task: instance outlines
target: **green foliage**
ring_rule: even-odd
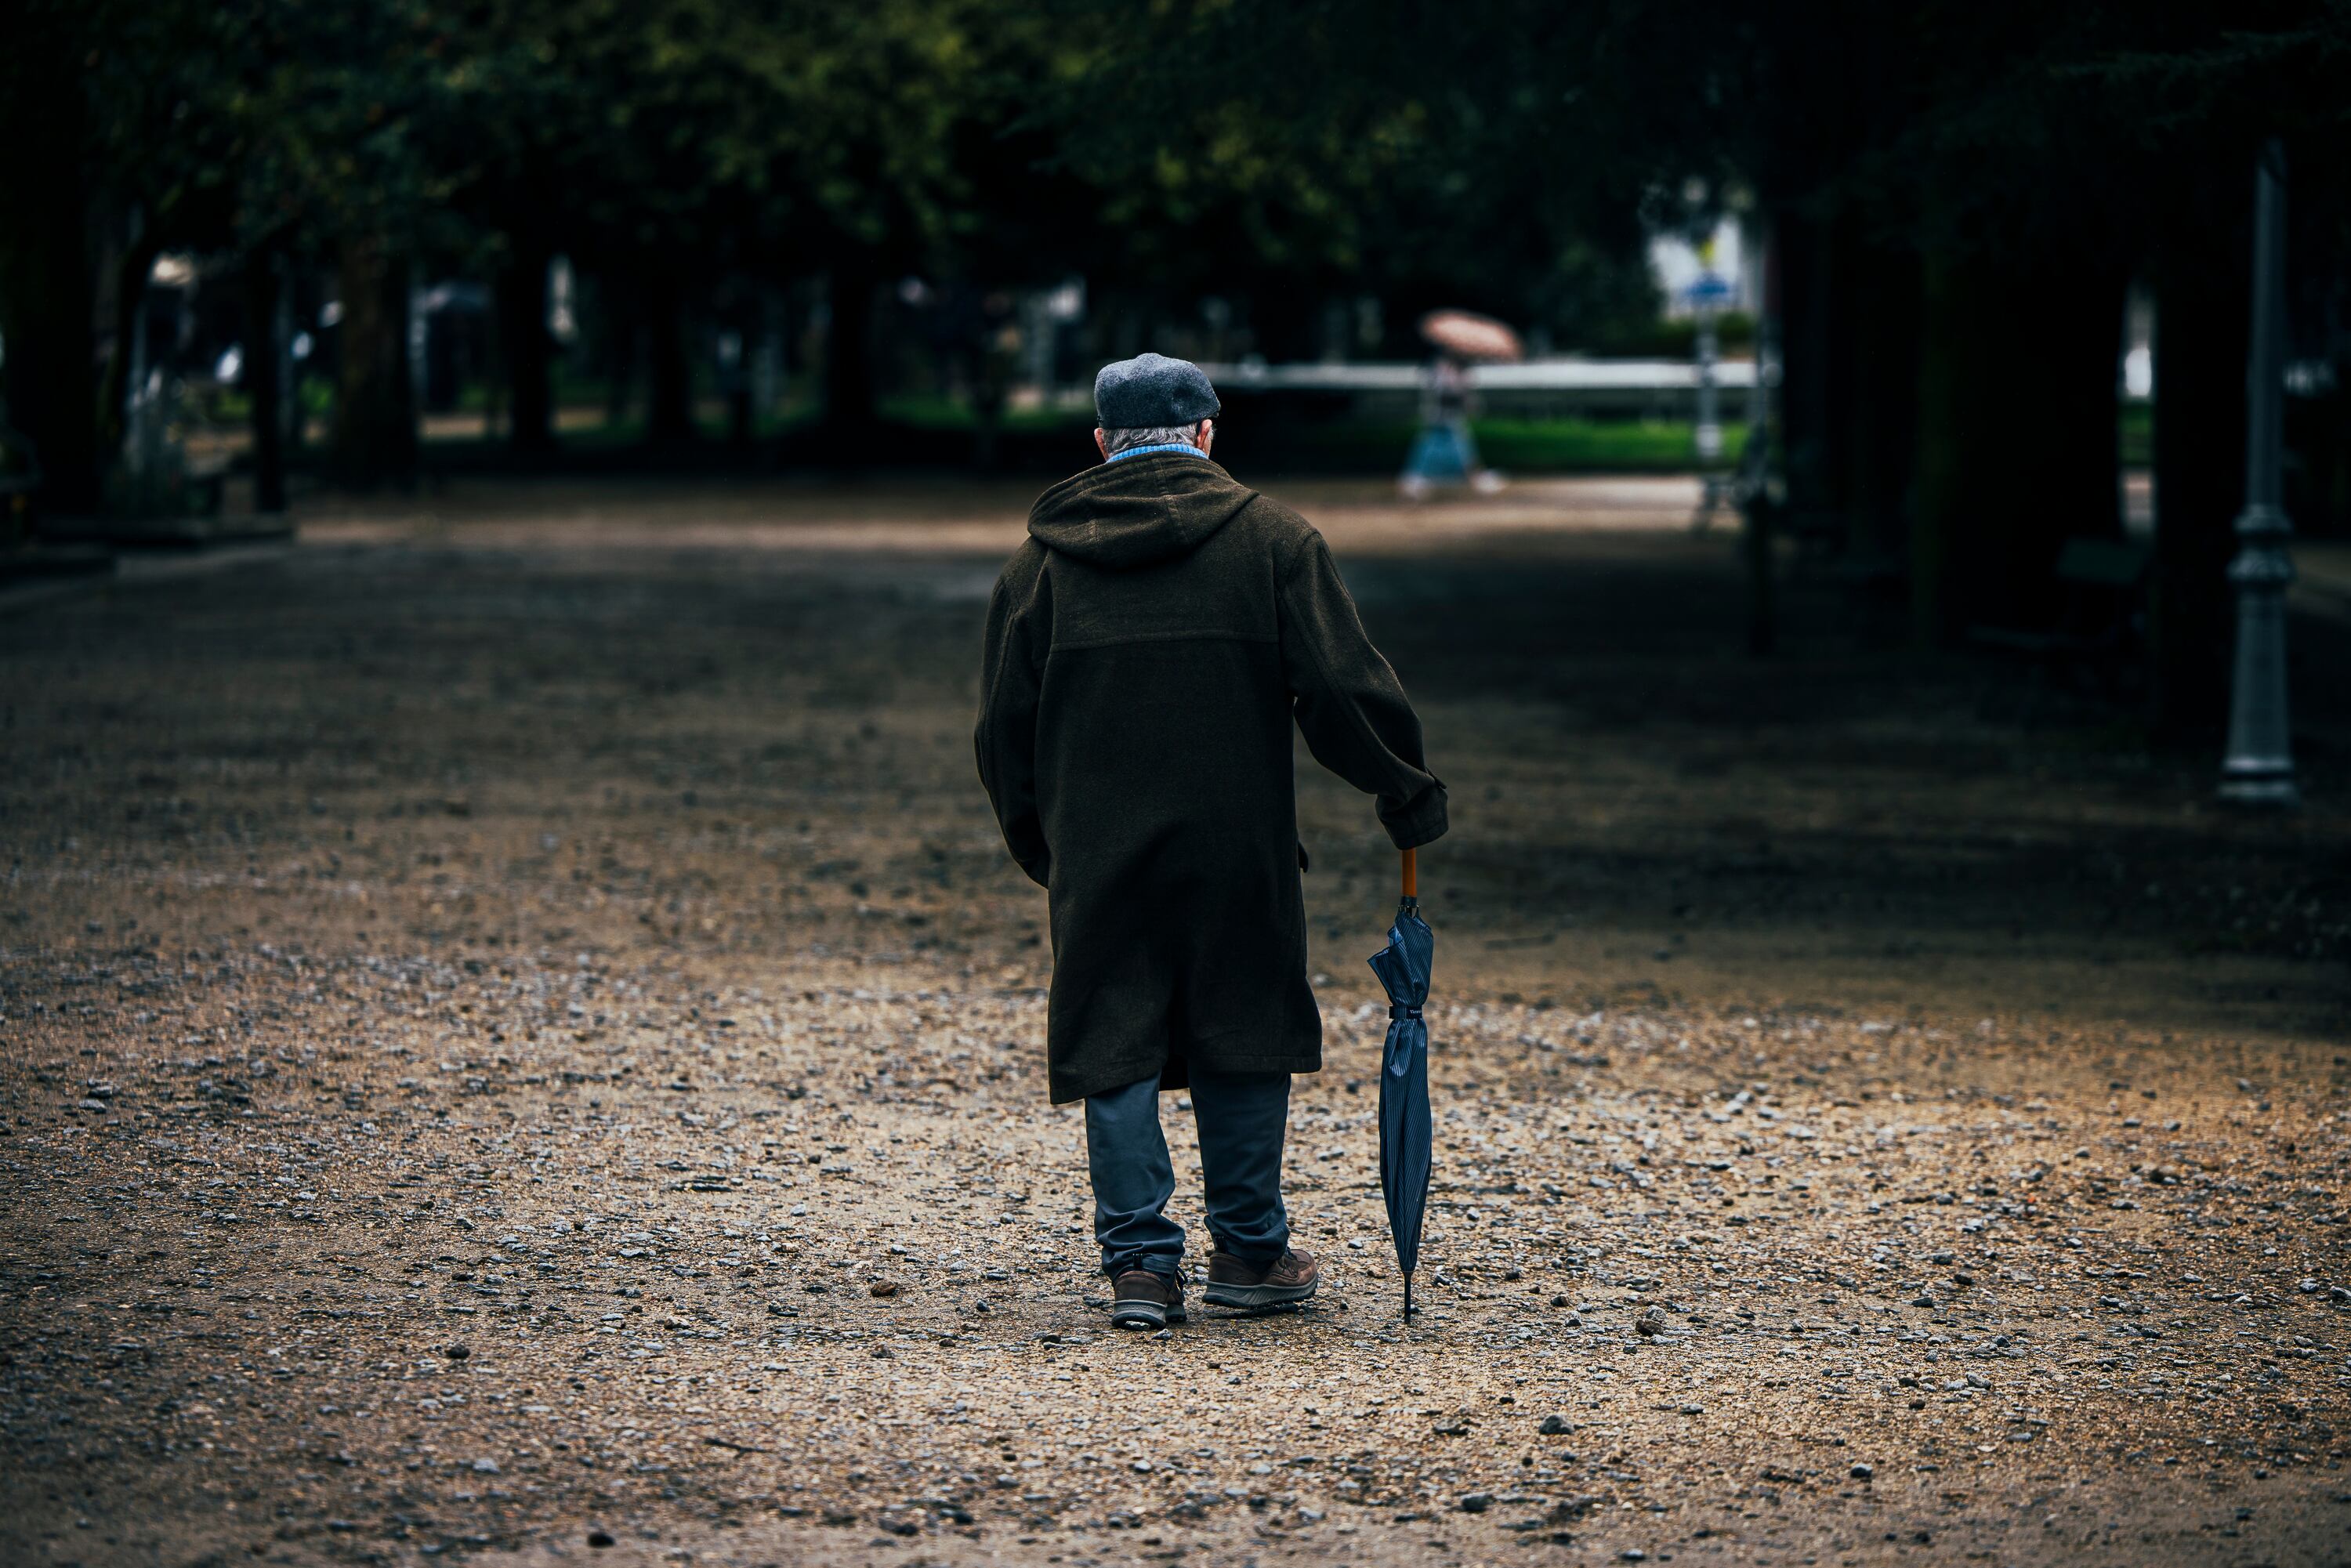
[[[1590,341],[1649,304],[1638,284],[1639,220],[1695,175],[1714,204],[1752,186],[1782,200],[1857,204],[1928,244],[2054,243],[2113,230],[2168,159],[2216,134],[2343,129],[2351,25],[2339,3],[2270,0],[2225,16],[2189,0],[2107,8],[1928,0],[1864,9],[1805,0],[1761,10],[1720,0],[1507,1],[1440,8],[1398,0],[1308,0],[1280,6],[970,0],[24,0],[25,37],[57,30],[63,47],[13,52],[0,73],[81,62],[99,185],[172,242],[219,249],[298,233],[321,244],[360,231],[458,251],[530,225],[582,251],[689,253],[712,265],[857,248],[948,274],[1107,264],[1126,281],[1175,291],[1262,285],[1487,306]]]
[[[1687,421],[1477,420],[1472,427],[1485,461],[1509,473],[1603,471],[1642,472],[1686,472],[1696,465],[1695,426]],[[1748,427],[1735,423],[1724,425],[1721,467],[1734,466],[1744,449]]]
[[[987,133],[1012,118],[1009,98],[1041,43],[1019,17],[971,0],[877,0],[852,7],[800,0],[497,0],[457,12],[444,78],[449,133],[430,143],[434,163],[449,171],[463,205],[488,230],[531,225],[576,254],[704,272],[784,258],[805,267],[848,249],[874,252],[903,267],[925,264],[985,222],[973,193],[987,180]]]
[[[1061,128],[1070,162],[1112,193],[1103,216],[1129,246],[1126,271],[1174,290],[1270,293],[1287,299],[1340,291],[1374,293],[1397,305],[1399,321],[1437,304],[1484,308],[1573,343],[1594,341],[1628,319],[1656,310],[1641,253],[1641,194],[1678,163],[1674,142],[1627,138],[1597,105],[1615,97],[1585,66],[1611,26],[1609,9],[1517,3],[1479,6],[1474,17],[1395,0],[1270,6],[1155,6],[1144,16],[1119,4],[1063,0],[1063,15],[1104,42],[1040,110]]]
[[[879,0],[850,8],[812,0],[371,0],[329,7],[294,0],[28,1],[53,9],[70,36],[47,62],[86,54],[94,164],[107,204],[138,204],[167,243],[219,250],[294,232],[324,245],[349,232],[390,235],[420,248],[458,249],[520,223],[536,224],[585,250],[862,246],[916,256],[981,227],[986,217],[973,201],[992,141],[1053,46],[1037,28],[977,0]]]

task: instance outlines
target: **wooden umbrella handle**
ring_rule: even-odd
[[[1406,849],[1402,852],[1402,896],[1406,899],[1417,899],[1416,849]]]

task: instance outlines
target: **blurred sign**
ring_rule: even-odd
[[[1693,309],[1719,309],[1729,305],[1736,297],[1736,288],[1730,281],[1711,271],[1702,273],[1681,289],[1681,299]]]
[[[1651,271],[1671,316],[1681,318],[1757,305],[1756,255],[1746,246],[1739,217],[1727,214],[1705,235],[1669,231],[1652,235],[1647,246]]]

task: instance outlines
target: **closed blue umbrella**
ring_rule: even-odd
[[[1416,852],[1403,851],[1403,895],[1384,948],[1368,960],[1390,998],[1389,1023],[1384,1044],[1379,1105],[1382,1186],[1396,1254],[1404,1280],[1404,1311],[1407,1322],[1412,1309],[1411,1281],[1417,1260],[1433,1160],[1433,1127],[1427,1083],[1427,1031],[1423,1011],[1428,993],[1433,960],[1433,934],[1417,909]]]

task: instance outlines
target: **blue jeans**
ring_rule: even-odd
[[[1193,1066],[1189,1084],[1202,1158],[1207,1227],[1217,1248],[1255,1267],[1270,1263],[1286,1250],[1290,1235],[1279,1186],[1290,1086],[1289,1073],[1209,1073]],[[1173,1168],[1158,1117],[1159,1080],[1156,1075],[1085,1101],[1090,1169],[1095,1199],[1095,1228],[1105,1271],[1112,1275],[1137,1267],[1178,1279],[1186,1231],[1164,1213],[1175,1187]]]
[[[1409,452],[1403,476],[1435,483],[1465,483],[1479,466],[1479,457],[1466,421],[1452,419],[1427,424],[1417,435]]]

